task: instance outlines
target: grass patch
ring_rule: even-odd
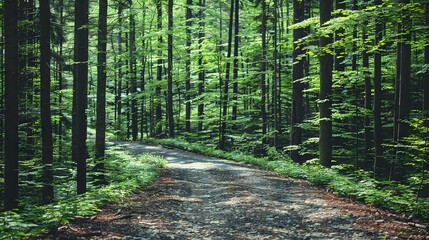
[[[59,225],[66,224],[72,219],[84,217],[92,215],[98,212],[102,206],[113,202],[117,202],[125,197],[130,195],[143,186],[149,184],[159,175],[160,169],[166,165],[166,161],[160,157],[147,154],[136,156],[126,152],[117,147],[111,147],[106,153],[106,175],[109,184],[103,187],[99,188],[94,187],[91,183],[88,184],[89,191],[85,194],[64,199],[49,205],[39,206],[29,205],[20,210],[4,212],[0,213],[0,239],[20,239],[40,235]]]
[[[183,139],[178,138],[174,139],[147,139],[146,142],[164,145],[220,158],[247,163],[258,166],[264,169],[274,171],[285,176],[307,180],[318,185],[326,187],[341,195],[349,197],[374,206],[392,211],[397,213],[415,216],[429,222],[429,200],[424,198],[417,198],[415,192],[405,185],[391,182],[380,182],[372,178],[370,173],[362,170],[356,170],[352,174],[346,175],[341,174],[340,171],[347,166],[341,165],[335,166],[330,169],[325,168],[320,165],[317,160],[308,161],[306,164],[300,165],[292,161],[289,156],[272,148],[268,149],[266,157],[259,158],[247,153],[236,151],[227,152],[215,149],[199,143],[189,143]]]

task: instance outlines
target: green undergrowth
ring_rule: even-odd
[[[123,198],[132,194],[141,187],[150,183],[158,176],[161,168],[165,166],[166,161],[160,157],[147,154],[136,156],[126,152],[117,147],[111,147],[106,153],[106,177],[109,184],[103,187],[94,187],[93,183],[88,184],[89,191],[85,194],[59,200],[55,203],[43,206],[26,206],[22,209],[16,211],[0,212],[0,239],[21,239],[42,234],[60,225],[67,224],[71,219],[87,217],[98,212],[102,206],[109,203],[121,201]],[[68,184],[75,184],[71,182]]]
[[[320,165],[317,160],[308,161],[306,164],[300,165],[292,161],[289,156],[272,148],[268,149],[267,157],[255,157],[251,154],[238,151],[234,151],[228,152],[219,150],[209,146],[198,143],[189,143],[182,139],[147,139],[146,142],[159,144],[186,150],[207,155],[256,165],[262,168],[276,172],[289,177],[307,180],[318,185],[323,186],[343,196],[347,196],[360,201],[380,208],[389,210],[397,213],[415,216],[429,222],[429,199],[417,198],[415,192],[408,186],[391,182],[379,182],[373,178],[370,173],[362,170],[356,170],[349,174],[345,175],[340,173],[346,168],[350,168],[350,166],[344,165],[335,166],[330,169],[325,168]]]

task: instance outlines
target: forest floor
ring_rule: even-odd
[[[245,164],[212,158],[178,150],[127,142],[116,142],[136,154],[149,152],[158,155],[162,155],[170,164],[157,181],[122,202],[105,207],[99,214],[90,218],[73,220],[69,225],[59,227],[54,233],[40,237],[44,239],[429,239],[425,225],[407,219],[402,216],[393,214],[340,197],[305,181],[288,178]]]

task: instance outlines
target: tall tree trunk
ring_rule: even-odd
[[[155,108],[156,119],[155,123],[156,127],[156,133],[157,135],[161,135],[163,126],[162,121],[162,110],[161,103],[162,99],[161,92],[161,88],[157,85],[155,92],[156,90],[156,95],[157,99]],[[157,71],[157,81],[160,82],[162,81],[163,71],[163,66],[162,51],[161,46],[163,42],[163,39],[161,33],[158,37],[158,50]],[[162,1],[160,0],[156,0],[157,14],[157,25],[158,31],[162,31]]]
[[[299,152],[302,141],[302,129],[300,125],[303,121],[304,117],[304,98],[303,93],[304,85],[303,81],[304,73],[304,67],[305,61],[303,47],[302,43],[297,42],[305,36],[305,29],[301,28],[293,29],[293,46],[292,59],[293,63],[292,70],[292,97],[291,120],[291,132],[290,136],[291,140],[291,145],[297,146],[291,152],[291,157],[295,162],[302,163],[303,161],[302,157]],[[293,6],[294,11],[293,22],[295,24],[301,22],[305,20],[305,8],[306,2],[301,0],[293,0]]]
[[[140,137],[140,141],[142,141],[144,136],[144,132],[148,133],[147,125],[146,98],[145,94],[146,82],[146,77],[147,57],[147,53],[146,55],[147,49],[146,41],[144,38],[142,41],[142,49],[143,51],[141,60],[142,64],[141,71],[141,81],[140,85],[141,91],[143,95],[141,99],[141,104],[140,109],[141,107],[140,128],[141,135]],[[143,21],[142,33],[143,37],[146,33],[145,22],[146,24],[146,3],[144,0],[143,5],[143,17],[142,21]]]
[[[262,129],[262,143],[266,143],[267,125],[266,101],[267,97],[266,81],[267,61],[267,48],[266,44],[267,40],[266,41],[267,21],[267,17],[266,0],[262,0],[262,23],[261,30],[262,40],[262,44],[261,49],[262,47],[261,66],[261,107]]]
[[[86,113],[87,105],[87,94],[88,72],[88,7],[88,1],[82,0],[76,0],[75,3],[75,47],[74,45],[75,57],[74,82],[76,90],[73,95],[76,113],[72,116],[76,118],[75,122],[76,124],[74,129],[73,127],[72,135],[75,136],[76,144],[76,152],[74,162],[77,162],[77,193],[82,194],[86,192],[86,168],[87,148],[86,144],[87,134],[87,117]]]
[[[131,108],[130,91],[131,73],[130,69],[132,68],[131,65],[130,55],[127,55],[129,56],[125,58],[125,60],[124,64],[126,69],[124,73],[125,78],[125,94],[124,105],[126,116],[126,138],[127,140],[131,139]],[[124,43],[125,41],[125,52],[126,52],[130,53],[129,38],[130,33],[130,29],[128,29],[128,30],[125,34]]]
[[[59,93],[58,104],[59,113],[58,130],[58,161],[61,162],[63,161],[63,127],[63,107],[62,109],[63,101],[63,96],[62,91],[64,87],[63,72],[64,61],[62,60],[61,60],[58,65],[58,87],[60,94]],[[60,26],[59,27],[61,32],[63,31],[64,21],[64,4],[63,0],[60,0],[59,3]],[[58,45],[59,49],[59,55],[63,57],[63,39],[61,38],[60,37]]]
[[[173,0],[168,0],[168,72],[167,103],[168,127],[169,125],[169,137],[175,138],[174,122],[173,99],[173,74],[172,76],[173,68]]]
[[[397,67],[400,71],[397,71],[395,91],[395,105],[395,110],[394,129],[394,138],[395,146],[399,144],[402,138],[409,136],[410,127],[408,122],[411,109],[410,93],[411,77],[411,28],[409,11],[406,9],[406,5],[410,3],[410,0],[402,0],[402,24],[398,23],[398,33],[401,37],[398,44],[397,57]],[[389,179],[393,181],[396,177],[396,167],[400,153],[398,147],[395,147],[395,159],[391,165]]]
[[[19,97],[18,95],[19,103],[19,112],[24,113],[19,122],[20,130],[21,134],[20,139],[24,140],[19,142],[19,145],[25,145],[24,151],[22,153],[23,160],[30,160],[34,155],[35,148],[33,138],[33,130],[32,126],[34,114],[31,113],[32,105],[28,98],[32,95],[30,90],[27,85],[28,81],[29,67],[29,55],[28,51],[32,48],[25,45],[29,43],[28,31],[27,29],[31,28],[29,21],[29,16],[28,11],[29,5],[27,1],[23,0],[18,0],[18,34],[19,36],[18,41],[19,53],[18,51],[19,63],[19,81],[18,85],[19,89]],[[23,134],[25,131],[25,139]]]
[[[18,5],[16,0],[4,0],[3,5],[3,9],[5,41],[5,114],[5,138],[4,187],[4,210],[11,210],[18,207],[18,170],[19,164],[18,141],[18,80],[19,76],[18,59],[18,23],[17,19],[18,13]]]
[[[186,15],[186,52],[187,58],[186,56],[185,71],[185,105],[186,103],[185,112],[185,128],[186,132],[190,132],[191,130],[191,92],[190,94],[191,88],[191,54],[192,34],[191,29],[192,23],[191,18],[192,20],[192,11],[191,7],[193,3],[192,4],[192,0],[187,0]]]
[[[233,121],[237,120],[238,104],[237,102],[238,98],[238,79],[239,61],[238,56],[239,58],[239,43],[240,39],[239,32],[239,0],[235,0],[235,5],[234,9],[235,13],[234,20],[234,50],[233,71],[233,95],[232,99],[233,103],[232,110],[232,119]]]
[[[365,94],[364,105],[365,110],[364,119],[364,155],[365,159],[369,159],[369,152],[371,148],[372,137],[371,130],[370,119],[372,110],[372,106],[371,102],[372,102],[371,80],[369,66],[369,56],[366,46],[362,51],[362,64],[364,76],[364,89]],[[366,29],[368,22],[364,22],[362,32],[362,40],[364,43],[367,41],[368,35]]]
[[[224,88],[222,94],[222,113],[221,120],[222,118],[221,125],[220,136],[219,149],[225,149],[225,137],[227,125],[226,120],[227,122],[228,110],[228,100],[229,88],[231,64],[232,42],[233,35],[234,11],[235,0],[231,0],[230,5],[229,23],[227,51],[225,72],[225,79],[223,85]]]
[[[278,13],[277,15],[278,5],[277,0],[274,0],[273,15],[273,32],[274,30],[273,39],[273,62],[272,67],[273,65],[272,84],[272,107],[273,115],[272,113],[273,125],[273,130],[274,134],[273,139],[273,146],[277,148],[278,142],[279,127],[278,114],[278,103],[277,99],[278,97],[278,73],[277,56],[278,52],[277,45],[277,39],[278,37],[277,33],[277,29]]]
[[[333,58],[332,54],[325,49],[328,45],[332,43],[332,36],[319,36],[319,42],[321,50],[320,61],[320,81],[319,102],[320,118],[319,155],[320,163],[326,167],[330,167],[332,159],[332,113],[331,109],[332,103],[332,80]],[[320,1],[320,27],[322,25],[331,19],[332,0],[325,1]]]
[[[96,134],[95,153],[96,165],[95,170],[97,174],[97,179],[100,184],[105,183],[104,174],[105,142],[106,122],[106,77],[106,66],[107,32],[107,18],[108,0],[99,0],[99,7],[98,30],[98,51],[97,58],[98,62],[97,67],[97,101],[96,112],[97,116],[96,123]]]
[[[423,86],[424,90],[423,109],[424,113],[424,117],[429,118],[429,74],[429,70],[427,70],[424,76]],[[427,45],[424,50],[425,60],[425,64],[429,64],[429,45]],[[429,3],[426,3],[425,7],[426,15],[426,26],[429,26]],[[426,121],[427,126],[429,127],[429,121],[428,123],[428,119]],[[429,36],[427,36],[427,42],[429,42]]]
[[[425,136],[427,140],[429,133],[429,126],[429,70],[424,74],[423,83],[424,92],[423,107],[423,111],[425,131]],[[429,167],[428,160],[422,163],[421,185],[419,193],[419,196],[425,197],[429,197],[429,184],[425,183],[425,181],[427,178],[427,171]],[[425,3],[425,8],[426,26],[429,26],[429,3]],[[429,45],[427,45],[424,50],[425,60],[425,64],[429,64]],[[429,154],[426,149],[425,154],[427,160],[429,158]],[[429,42],[429,36],[426,34],[426,41]],[[428,143],[426,139],[426,148]]]
[[[123,53],[122,46],[123,39],[122,36],[122,17],[123,7],[121,3],[119,3],[118,10],[118,26],[119,28],[117,44],[118,42],[118,55],[119,53],[117,64],[118,74],[117,93],[116,97],[117,111],[117,121],[116,126],[117,138],[120,139],[122,138],[122,83],[123,79],[122,64],[122,51]]]
[[[359,162],[359,155],[360,157],[359,150],[359,133],[361,128],[359,116],[359,102],[360,100],[359,95],[361,94],[358,85],[357,81],[354,82],[355,105],[355,116],[353,120],[353,122],[355,126],[355,167],[358,168]],[[352,71],[354,71],[357,75],[358,71],[358,56],[359,55],[355,54],[357,51],[357,46],[356,42],[358,41],[358,29],[356,25],[353,30],[353,35],[352,52],[354,53],[352,58]],[[353,0],[352,5],[353,3],[352,10],[357,11],[358,11],[358,2],[357,0]]]
[[[50,25],[50,5],[49,0],[40,0],[39,4],[40,8],[40,82],[40,97],[42,141],[42,153],[43,173],[43,179],[42,202],[45,204],[52,202],[54,197],[52,163],[53,165],[53,141],[52,136],[51,107],[50,95],[51,89],[50,80]]]
[[[130,21],[129,26],[130,30],[129,43],[129,57],[130,55],[129,64],[130,87],[129,91],[131,95],[130,107],[129,111],[131,112],[131,124],[132,140],[137,142],[138,134],[138,119],[137,96],[136,98],[137,91],[136,68],[136,58],[134,55],[135,49],[135,23],[134,14],[132,6],[132,2],[131,1],[130,10]]]
[[[34,17],[35,13],[35,5],[33,0],[28,0],[23,6],[23,11],[25,15],[25,20],[27,23],[24,27],[24,35],[22,39],[26,41],[23,44],[26,54],[24,57],[24,62],[25,66],[22,66],[21,69],[25,69],[22,73],[22,87],[25,92],[26,98],[23,98],[25,109],[28,116],[25,120],[26,124],[26,136],[27,134],[26,142],[27,146],[26,150],[27,154],[27,159],[33,159],[35,151],[34,145],[35,147],[34,127],[37,117],[31,111],[35,108],[34,99],[35,92],[34,79],[34,70],[32,69],[37,69],[37,57],[35,53],[36,39],[37,38],[35,30],[35,21]],[[24,44],[28,44],[27,48]]]
[[[3,73],[3,74],[0,74],[0,109],[4,109],[4,92],[5,94],[4,88],[4,59],[4,51],[0,51],[0,73]],[[4,160],[4,114],[0,119],[0,158]],[[4,20],[2,17],[0,20],[0,29],[1,27],[0,35],[1,33],[0,40],[0,49],[4,49]]]
[[[374,131],[374,145],[375,151],[374,170],[375,176],[379,177],[385,174],[387,168],[387,164],[383,156],[383,133],[381,116],[382,106],[382,70],[381,72],[382,66],[381,51],[379,50],[374,53],[374,105],[373,109]],[[382,40],[383,26],[381,21],[376,19],[375,30],[375,45],[378,46]],[[381,6],[383,1],[379,0],[375,0],[374,3],[377,6]]]
[[[204,59],[202,51],[202,45],[205,38],[205,15],[204,13],[206,5],[205,6],[206,1],[204,0],[200,0],[199,3],[199,31],[198,36],[199,40],[198,45],[199,50],[198,67],[198,94],[199,96],[203,96],[205,91],[205,74]],[[203,129],[204,109],[204,97],[201,97],[200,101],[198,105],[198,130],[200,133]]]

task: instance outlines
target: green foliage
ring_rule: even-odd
[[[166,161],[160,157],[147,154],[136,156],[125,152],[119,148],[112,147],[107,152],[106,168],[108,169],[107,177],[110,184],[104,187],[98,188],[91,186],[91,190],[85,194],[61,200],[55,203],[43,206],[28,205],[23,209],[19,211],[0,212],[0,239],[21,239],[27,237],[39,235],[61,224],[67,224],[72,218],[81,218],[92,215],[98,212],[101,206],[112,202],[116,202],[136,191],[138,188],[151,182],[158,176],[160,169],[166,165]]]

